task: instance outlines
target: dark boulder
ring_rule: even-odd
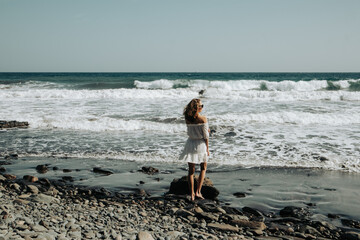
[[[225,133],[224,136],[227,137],[231,137],[236,136],[236,133],[234,132],[227,132],[229,133]]]
[[[62,179],[64,181],[68,181],[73,182],[74,180],[72,176],[63,176]]]
[[[0,165],[11,165],[12,163],[8,161],[0,161]]]
[[[348,226],[354,228],[360,229],[360,221],[353,220],[347,219],[341,219],[342,224],[346,226]]]
[[[33,182],[31,183],[36,182],[38,181],[38,178],[34,176],[29,175],[25,175],[24,177],[23,175],[23,179],[29,182]]]
[[[156,168],[150,166],[148,167],[144,166],[140,171],[147,174],[151,175],[159,172],[160,171]]]
[[[94,169],[93,167],[93,172],[96,173],[105,174],[106,175],[110,175],[114,173],[108,170],[106,170],[96,167]]]
[[[308,209],[306,208],[290,206],[288,206],[286,207],[280,211],[280,216],[285,217],[292,217],[300,219],[308,219],[311,215]]]
[[[14,128],[16,127],[21,128],[25,128],[29,126],[29,123],[27,122],[10,121],[5,121],[1,120],[0,123],[0,129],[7,128]]]
[[[233,194],[234,196],[238,198],[242,198],[246,197],[246,194],[242,192],[237,192]]]
[[[263,215],[259,210],[249,207],[244,207],[242,208],[243,212],[249,213],[255,216],[256,217],[263,217]]]
[[[11,155],[7,155],[3,158],[8,159],[17,159],[18,158],[18,154],[9,154]]]
[[[183,195],[189,194],[189,190],[187,176],[183,176],[182,178],[178,179],[174,179],[171,183],[169,192],[170,194]],[[209,178],[205,178],[202,188],[201,192],[204,198],[209,199],[215,199],[219,195],[219,191],[214,187],[212,182]],[[194,191],[196,191],[196,189],[198,182],[198,177],[194,177]]]
[[[38,165],[36,168],[37,172],[41,173],[45,173],[49,170],[48,169],[46,165]]]

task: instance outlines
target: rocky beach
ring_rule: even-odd
[[[59,170],[50,166],[40,165],[32,167],[37,171],[36,176],[27,175],[20,177],[7,173],[4,165],[0,177],[0,239],[137,239],[141,240],[154,239],[164,240],[173,239],[253,239],[257,240],[294,239],[360,239],[360,221],[344,218],[336,214],[328,214],[326,220],[313,220],[311,211],[306,207],[286,206],[278,212],[267,213],[251,207],[234,208],[223,202],[218,200],[219,193],[209,178],[206,181],[203,195],[210,199],[190,201],[188,196],[183,194],[187,187],[186,178],[178,179],[168,183],[169,189],[160,196],[153,196],[148,192],[140,187],[131,193],[125,193],[121,191],[110,191],[104,188],[80,186],[74,184],[71,176],[54,179],[48,179],[43,177],[47,171]],[[149,175],[158,174],[159,170],[152,167],[144,167],[138,170],[140,174]],[[98,174],[111,175],[111,171],[99,168],[91,170]],[[1,164],[9,164],[18,156],[5,156]],[[64,168],[62,172],[71,172]],[[245,197],[239,193],[237,197]],[[342,224],[334,224],[334,221]]]

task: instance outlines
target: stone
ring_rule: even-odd
[[[56,203],[60,203],[60,200],[54,197],[50,196],[40,193],[41,194],[35,195],[34,195],[31,197],[33,201],[43,203],[47,203],[47,204],[55,202]]]
[[[45,165],[38,165],[36,168],[37,172],[42,173],[42,174],[47,172],[48,170],[47,166]]]
[[[341,219],[342,224],[346,226],[348,226],[354,228],[360,229],[360,221],[345,219]]]
[[[263,217],[263,215],[259,210],[249,207],[243,207],[242,209],[243,211],[251,214],[257,217]]]
[[[64,176],[63,175],[62,180],[67,181],[73,182],[74,180],[72,176]]]
[[[12,163],[13,162],[7,161],[0,161],[0,165],[11,165]]]
[[[286,207],[280,211],[280,216],[285,217],[292,217],[300,219],[308,219],[310,216],[311,215],[308,209],[306,208],[290,206],[288,206]]]
[[[197,206],[197,207],[194,208],[194,212],[197,213],[203,213],[204,212],[201,208]]]
[[[180,195],[184,195],[188,194],[189,190],[187,176],[183,176],[182,178],[178,179],[174,179],[171,183],[169,191],[170,194]],[[219,195],[219,191],[214,187],[213,186],[212,182],[209,178],[205,178],[201,192],[204,198],[214,200]],[[198,177],[194,177],[194,191],[196,190],[198,179]]]
[[[198,213],[197,212],[196,217],[200,219],[204,219],[208,221],[217,221],[219,220],[219,216],[212,213],[203,212],[201,213],[202,212]]]
[[[50,180],[49,180],[46,178],[40,178],[39,181],[42,185],[49,186],[51,186],[51,184]]]
[[[186,234],[183,233],[178,231],[169,231],[171,232],[167,232],[166,235],[166,239],[174,240],[177,239],[182,236]]]
[[[10,185],[11,188],[17,190],[15,191],[20,191],[21,189],[20,185],[16,183],[14,183]]]
[[[48,231],[46,228],[40,225],[34,225],[33,227],[32,225],[32,230],[36,232],[44,232]]]
[[[329,213],[328,216],[328,218],[335,219],[341,217],[338,215]]]
[[[191,212],[184,209],[181,209],[177,210],[175,214],[178,216],[185,217],[192,216],[196,215],[195,214]]]
[[[150,233],[144,231],[140,231],[137,236],[137,240],[154,240],[154,239]]]
[[[28,175],[24,175],[26,176],[23,176],[23,179],[29,182],[33,182],[31,183],[36,182],[39,180],[37,177]]]
[[[232,224],[236,225],[240,227],[247,227],[253,229],[265,230],[267,228],[265,224],[262,222],[253,221],[241,220],[232,220],[231,223]]]
[[[15,180],[16,178],[16,176],[11,174],[4,174],[3,176],[8,180]]]
[[[70,169],[63,169],[63,172],[66,173],[72,172],[72,170]]]
[[[32,185],[28,185],[27,187],[29,192],[33,193],[34,194],[38,194],[39,192],[39,190],[36,186]]]
[[[354,232],[352,232],[348,231],[350,232],[346,232],[342,235],[342,239],[351,240],[360,240],[360,233]]]
[[[0,181],[5,181],[7,179],[2,175],[0,173]]]
[[[93,170],[94,173],[98,173],[108,175],[110,175],[114,173],[108,170],[106,170],[96,167],[94,167]]]
[[[237,192],[233,194],[234,196],[238,198],[242,198],[246,197],[246,194],[242,192]]]
[[[10,121],[7,121],[1,120],[0,123],[0,129],[7,128],[25,128],[29,126],[29,123],[27,122]]]
[[[159,172],[160,171],[156,168],[149,166],[150,167],[144,166],[140,171],[147,174],[152,175]]]
[[[224,136],[227,137],[231,137],[236,136],[236,133],[234,132],[227,132],[229,133],[225,133]]]
[[[259,229],[256,229],[252,231],[253,234],[257,236],[259,236],[263,235],[263,231]]]
[[[0,172],[6,172],[6,169],[4,167],[0,166]]]
[[[246,216],[239,215],[233,214],[227,214],[225,215],[228,219],[233,220],[242,220],[249,221],[249,218]]]
[[[239,228],[238,227],[227,224],[214,223],[210,223],[207,225],[209,228],[213,228],[218,230],[227,231],[231,231],[238,232],[239,230]]]
[[[30,197],[32,195],[28,194],[24,194],[17,196],[21,199],[25,199]]]

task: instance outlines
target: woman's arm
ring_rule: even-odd
[[[209,139],[205,139],[206,146],[207,150],[207,155],[209,156],[210,155],[209,152]]]

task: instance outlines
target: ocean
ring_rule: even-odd
[[[0,129],[0,159],[10,154],[18,154],[18,159],[11,160],[12,165],[5,165],[7,172],[19,176],[32,175],[54,179],[60,179],[65,176],[72,176],[76,185],[105,188],[124,193],[130,193],[140,188],[155,196],[166,193],[172,180],[187,174],[187,163],[179,162],[178,158],[187,138],[186,128],[182,114],[183,108],[193,98],[201,98],[204,105],[203,114],[207,116],[212,133],[209,141],[210,156],[207,174],[220,191],[219,200],[234,207],[250,206],[266,212],[277,212],[287,205],[312,208],[316,220],[326,219],[329,213],[360,220],[359,200],[360,175],[360,73],[0,73],[0,120],[29,121],[29,129]],[[150,176],[137,171],[144,166],[153,166],[161,171],[155,176]],[[108,176],[96,174],[92,170],[95,166],[110,170],[115,173]],[[48,164],[50,171],[39,175],[34,168],[40,164]],[[239,199],[233,195],[237,192],[243,192],[247,197]],[[341,225],[340,220],[336,220],[334,224]],[[68,168],[71,173],[61,171]]]
[[[205,106],[203,112],[208,118],[210,128],[213,132],[210,141],[210,163],[221,166],[313,168],[354,172],[360,172],[360,73],[0,73],[0,119],[7,120],[28,121],[30,125],[28,129],[19,131],[1,130],[0,153],[4,155],[14,152],[24,157],[87,158],[98,161],[102,159],[163,162],[177,162],[179,154],[187,137],[182,111],[184,107],[191,99],[200,97]]]

